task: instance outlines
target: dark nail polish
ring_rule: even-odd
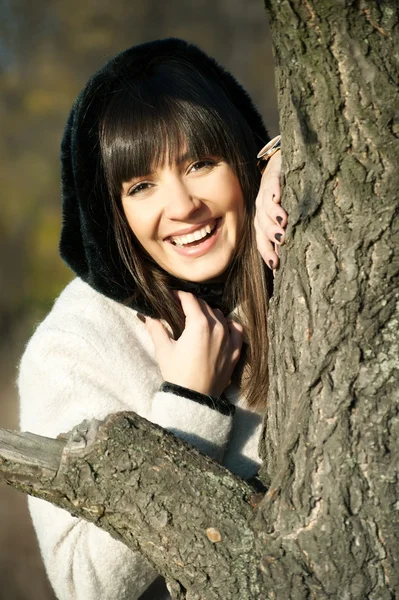
[[[137,317],[141,322],[145,323],[146,321],[146,317],[140,313],[137,313]]]
[[[268,263],[271,269],[273,270],[274,266],[273,260],[269,260],[269,263]]]
[[[277,216],[276,219],[280,226],[282,224],[283,218],[281,216]]]
[[[282,234],[280,233],[276,233],[278,234],[274,234],[276,235],[274,236],[277,241],[280,242],[282,238]]]

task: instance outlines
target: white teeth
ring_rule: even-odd
[[[195,241],[198,241],[203,238],[208,234],[211,233],[212,229],[210,223],[203,228],[192,233],[181,236],[171,237],[171,240],[178,246],[183,246],[187,244],[191,243]]]

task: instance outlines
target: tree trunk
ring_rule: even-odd
[[[395,599],[399,593],[398,406],[399,252],[398,248],[399,162],[398,44],[399,10],[395,3],[355,0],[266,0],[274,43],[284,162],[284,206],[289,214],[289,226],[270,310],[270,391],[261,444],[262,462],[261,477],[269,488],[264,500],[254,489],[167,432],[131,414],[116,415],[101,423],[82,424],[68,440],[44,441],[35,436],[25,436],[30,446],[17,456],[15,449],[24,438],[2,432],[0,468],[8,482],[89,519],[143,554],[169,579],[174,598],[216,600]]]
[[[399,428],[398,410],[399,324],[398,248],[399,232],[399,105],[398,98],[399,66],[398,3],[348,0],[266,0],[274,44],[285,178],[283,204],[290,217],[286,249],[281,252],[281,267],[275,281],[275,294],[270,312],[270,390],[262,442],[263,478],[271,487],[259,514],[259,526],[270,554],[266,565],[271,599],[333,598],[382,600],[396,598],[399,593],[399,505],[398,498]]]

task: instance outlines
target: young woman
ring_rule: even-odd
[[[256,238],[264,259],[274,268],[278,262],[271,242],[283,242],[286,215],[279,205],[279,155],[274,156],[263,177],[261,189],[256,154],[268,139],[262,120],[245,91],[228,72],[197,48],[181,40],[169,39],[132,48],[115,57],[91,78],[73,106],[62,144],[63,224],[60,247],[62,256],[77,276],[60,295],[53,308],[30,340],[20,366],[21,428],[54,438],[85,419],[102,418],[113,412],[129,409],[179,435],[244,478],[254,475],[259,464],[257,446],[267,389],[267,327],[268,270],[257,248]],[[146,561],[98,528],[43,501],[30,498],[31,513],[49,578],[59,600],[135,600],[144,594],[158,576]],[[152,591],[148,598],[165,598],[168,592]],[[259,205],[255,232],[256,198]]]

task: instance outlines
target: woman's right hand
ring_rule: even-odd
[[[159,320],[146,317],[145,326],[151,337],[155,348],[155,355],[164,380],[213,397],[219,397],[228,386],[235,366],[240,356],[243,338],[243,329],[240,324],[226,319],[220,310],[211,308],[206,302],[187,292],[180,291],[176,292],[186,318],[184,331],[178,339],[174,340]]]

